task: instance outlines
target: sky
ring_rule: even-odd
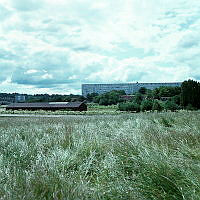
[[[33,94],[39,93],[58,94],[81,94],[81,84],[86,83],[115,83],[138,82],[179,82],[189,79],[200,80],[200,0],[0,0],[0,92],[13,92]]]

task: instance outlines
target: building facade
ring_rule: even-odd
[[[158,88],[162,86],[169,86],[174,87],[178,86],[180,87],[182,83],[183,82],[172,82],[170,83],[128,83],[110,84],[82,84],[82,94],[85,98],[87,95],[87,94],[96,93],[101,94],[112,91],[113,90],[124,90],[126,94],[133,94],[138,91],[141,87],[145,87],[145,88],[153,90],[153,89]]]

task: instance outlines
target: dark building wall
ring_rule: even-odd
[[[6,108],[6,110],[28,110],[32,111],[41,110],[52,111],[63,110],[80,111],[87,111],[87,105],[84,103],[79,103],[72,105],[69,104],[69,107],[66,103],[66,105],[53,105],[46,103],[48,104],[38,105],[40,104],[35,105],[30,103],[31,104],[25,103],[26,104],[21,103],[23,104],[18,104],[8,105]]]

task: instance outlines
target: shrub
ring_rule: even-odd
[[[170,100],[166,101],[165,105],[164,103],[164,107],[167,111],[168,110],[174,111],[179,109],[180,108],[177,104],[172,101],[168,101]]]
[[[159,100],[155,100],[153,103],[152,109],[153,111],[157,110],[158,111],[162,111],[162,107],[158,101]]]
[[[172,101],[178,105],[180,105],[180,95],[176,95],[172,97],[171,96],[171,101]]]
[[[141,87],[138,92],[142,94],[146,94],[147,90],[145,87]]]
[[[129,102],[125,103],[120,103],[118,107],[120,111],[131,111],[140,112],[140,108],[139,104],[138,104],[134,102]]]
[[[141,104],[141,111],[148,111],[152,110],[153,105],[153,101],[151,100],[143,100]]]
[[[136,93],[134,98],[134,102],[140,105],[142,101],[143,98],[141,93]]]
[[[193,110],[191,111],[197,110],[197,108],[192,106],[193,105],[189,104],[186,106],[186,110]]]

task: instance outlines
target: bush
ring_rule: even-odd
[[[157,110],[158,111],[162,111],[162,107],[158,101],[159,100],[155,100],[153,103],[152,109],[153,111]]]
[[[120,111],[131,111],[140,112],[140,105],[134,102],[129,102],[125,103],[120,103],[118,107]]]
[[[141,93],[136,93],[134,99],[134,101],[135,103],[140,105],[142,101],[143,97]]]
[[[167,110],[175,111],[176,110],[180,109],[180,108],[177,104],[172,101],[168,101],[170,100],[166,101],[165,105],[164,103],[164,108]]]
[[[120,102],[122,102],[121,98],[120,97],[120,96],[125,94],[125,92],[120,90],[119,91],[113,90],[113,91],[102,94],[98,96],[96,96],[93,98],[93,102],[96,103],[98,103],[100,105],[106,105],[104,106],[111,105],[115,105]]]
[[[147,90],[145,87],[141,87],[138,92],[142,94],[146,94]]]
[[[108,100],[107,98],[101,98],[99,102],[99,105],[105,105],[105,106],[109,105]]]
[[[189,104],[186,106],[186,110],[193,110],[191,111],[197,110],[197,108],[192,106],[193,105]]]
[[[172,101],[178,105],[180,105],[180,95],[176,95],[172,97],[171,96],[171,101]]]
[[[141,104],[141,111],[148,111],[152,110],[153,105],[153,101],[151,100],[143,100]]]

